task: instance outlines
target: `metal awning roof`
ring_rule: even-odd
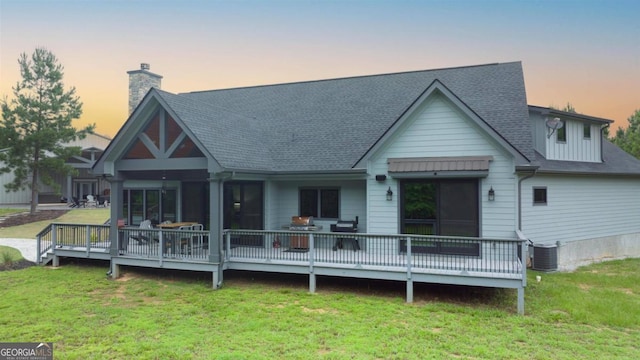
[[[493,156],[467,156],[463,157],[441,157],[419,158],[388,158],[388,171],[391,175],[395,175],[419,173],[435,173],[440,172],[467,173],[472,174],[476,172],[480,175],[487,173],[489,169],[489,162],[493,160]]]

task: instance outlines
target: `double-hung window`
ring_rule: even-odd
[[[300,216],[313,216],[314,218],[329,219],[339,219],[339,188],[301,188],[299,191],[299,202]]]

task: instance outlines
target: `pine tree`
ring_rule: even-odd
[[[73,155],[80,155],[80,147],[64,147],[65,143],[84,137],[93,131],[93,124],[77,131],[73,126],[71,121],[79,118],[82,113],[82,104],[73,87],[65,92],[63,81],[63,68],[54,54],[44,48],[37,48],[30,57],[25,53],[21,54],[18,60],[22,79],[12,88],[14,97],[9,101],[6,96],[0,103],[2,114],[0,125],[0,167],[0,173],[14,172],[14,181],[5,185],[6,192],[22,190],[28,187],[32,190],[30,213],[35,213],[38,202],[39,182],[52,186],[59,192],[59,186],[54,181],[54,174],[73,174],[75,170],[64,162]]]
[[[616,132],[615,137],[611,139],[613,143],[632,155],[640,159],[640,109],[637,109],[628,119],[628,126],[625,130],[619,127]]]

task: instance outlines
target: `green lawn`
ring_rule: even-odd
[[[18,250],[11,247],[4,246],[0,246],[0,265],[17,261],[23,258],[21,254]]]
[[[527,316],[515,315],[515,291],[461,287],[416,285],[415,304],[404,304],[404,284],[363,280],[318,278],[318,294],[308,294],[306,277],[289,275],[270,275],[240,272],[225,272],[225,287],[212,291],[210,275],[125,268],[123,276],[114,282],[105,276],[107,265],[75,265],[68,263],[59,268],[35,267],[17,271],[0,272],[0,339],[4,341],[53,341],[55,358],[74,359],[280,359],[604,359],[640,359],[640,259],[604,263],[582,268],[573,273],[530,273],[526,296]],[[535,282],[535,275],[541,275],[541,282]]]
[[[28,210],[23,209],[9,208],[0,208],[0,217],[16,213],[24,212]]]
[[[55,358],[74,359],[280,359],[577,359],[640,359],[640,258],[591,265],[572,273],[542,273],[530,271],[526,297],[526,316],[515,315],[516,293],[512,290],[415,284],[414,304],[404,304],[404,283],[318,277],[318,293],[309,295],[305,276],[225,272],[224,288],[212,291],[210,274],[164,271],[124,267],[123,276],[115,281],[106,278],[107,263],[75,264],[69,261],[58,268],[40,267],[0,272],[0,338],[1,342],[36,341],[53,341]],[[108,209],[77,209],[54,221],[76,223],[101,223],[109,217]],[[0,237],[32,237],[50,222],[0,229]],[[12,249],[0,247],[0,261],[17,261],[21,255]],[[543,278],[536,283],[536,274]]]
[[[18,226],[4,228],[0,228],[0,238],[34,238],[38,233],[52,222],[84,224],[103,224],[110,216],[110,208],[90,208],[88,209],[73,209],[64,215],[54,220],[41,221]]]

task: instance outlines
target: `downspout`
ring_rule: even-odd
[[[604,162],[603,148],[604,142],[604,130],[609,128],[611,124],[609,123],[608,123],[604,125],[606,126],[601,127],[601,144],[600,148],[601,162]]]
[[[522,232],[522,185],[523,181],[533,177],[536,173],[538,169],[538,167],[533,167],[531,174],[530,174],[519,179],[518,184],[518,230]]]

